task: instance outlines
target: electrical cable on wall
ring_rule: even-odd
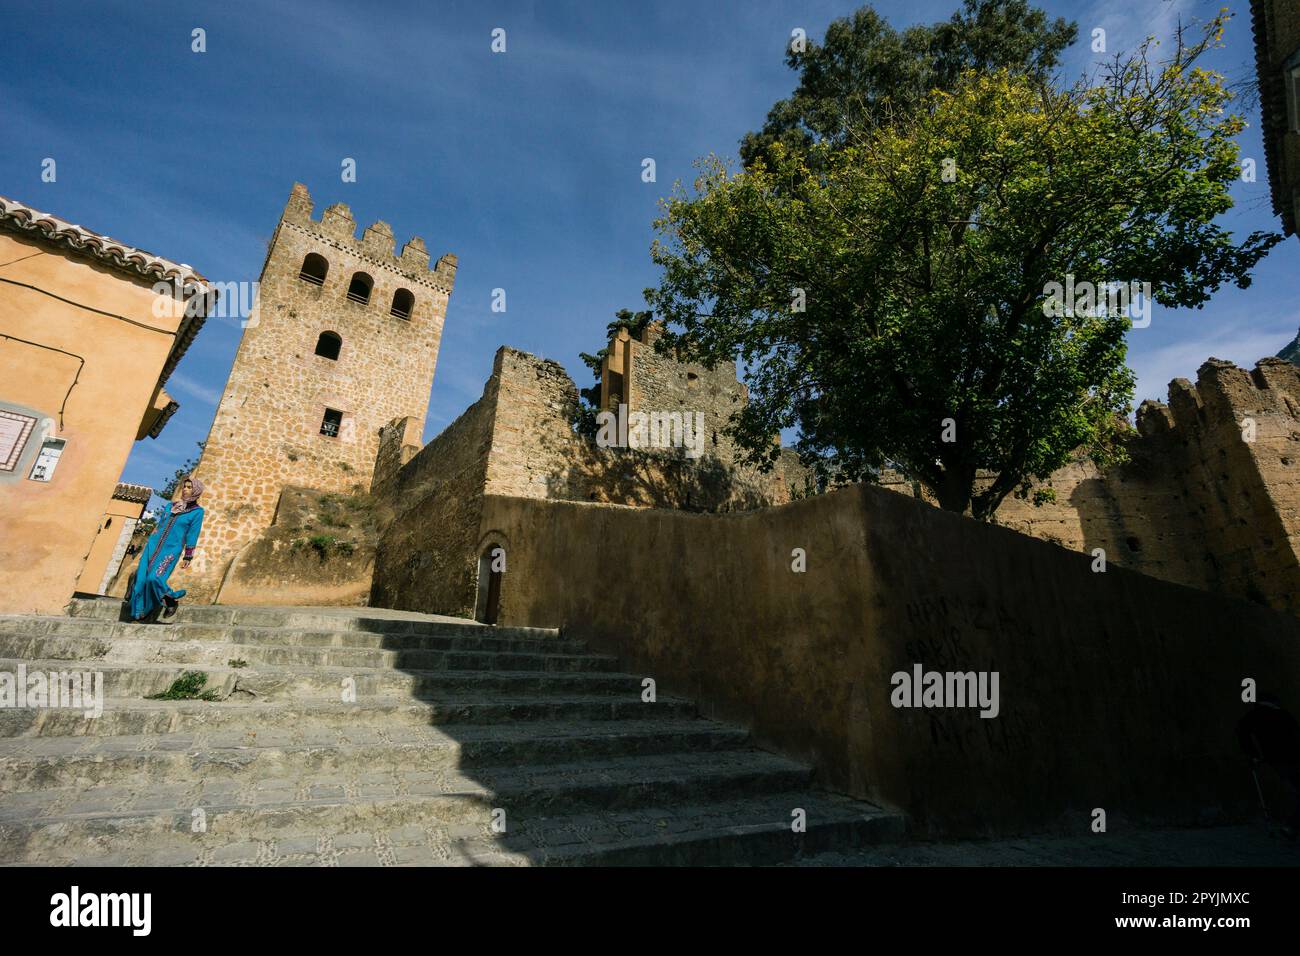
[[[64,431],[64,412],[71,393],[79,381],[79,377],[85,365],[85,360],[82,356],[54,347],[24,339],[4,333],[0,333],[0,338],[11,340],[56,352],[75,358],[80,362],[79,367],[65,395],[59,410],[59,424],[60,432]]]

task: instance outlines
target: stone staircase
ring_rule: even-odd
[[[95,719],[65,708],[0,708],[0,863],[104,865],[701,865],[774,863],[901,838],[905,824],[897,814],[813,789],[808,768],[752,747],[745,731],[698,718],[691,702],[665,698],[643,703],[641,676],[617,671],[617,663],[550,629],[486,626],[458,619],[374,609],[183,606],[170,626],[121,622],[118,600],[75,600],[68,617],[0,616],[0,673],[100,672],[104,683],[103,714]],[[219,700],[148,700],[187,671],[202,671]],[[792,811],[806,812],[806,833],[792,833]]]

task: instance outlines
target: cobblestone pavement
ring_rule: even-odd
[[[1262,825],[1190,829],[1150,829],[1083,836],[1039,836],[1005,840],[922,843],[871,847],[849,853],[830,853],[785,864],[800,866],[1167,866],[1300,866],[1300,843],[1289,842]]]

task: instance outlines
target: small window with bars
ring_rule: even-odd
[[[326,408],[320,428],[320,434],[329,437],[338,437],[341,429],[343,415],[342,411]]]

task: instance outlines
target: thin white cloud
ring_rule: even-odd
[[[1149,398],[1166,402],[1169,382],[1176,378],[1195,380],[1198,368],[1210,357],[1231,361],[1243,368],[1251,369],[1260,358],[1274,355],[1289,342],[1300,322],[1300,315],[1294,314],[1288,318],[1277,320],[1264,327],[1247,329],[1236,323],[1227,323],[1217,326],[1215,331],[1164,346],[1145,354],[1132,356],[1131,365],[1137,376],[1135,404]],[[1130,334],[1130,342],[1142,331],[1136,330]]]
[[[169,377],[167,382],[168,386],[210,404],[215,405],[221,400],[221,390],[203,385],[195,380],[177,372],[173,372]]]

